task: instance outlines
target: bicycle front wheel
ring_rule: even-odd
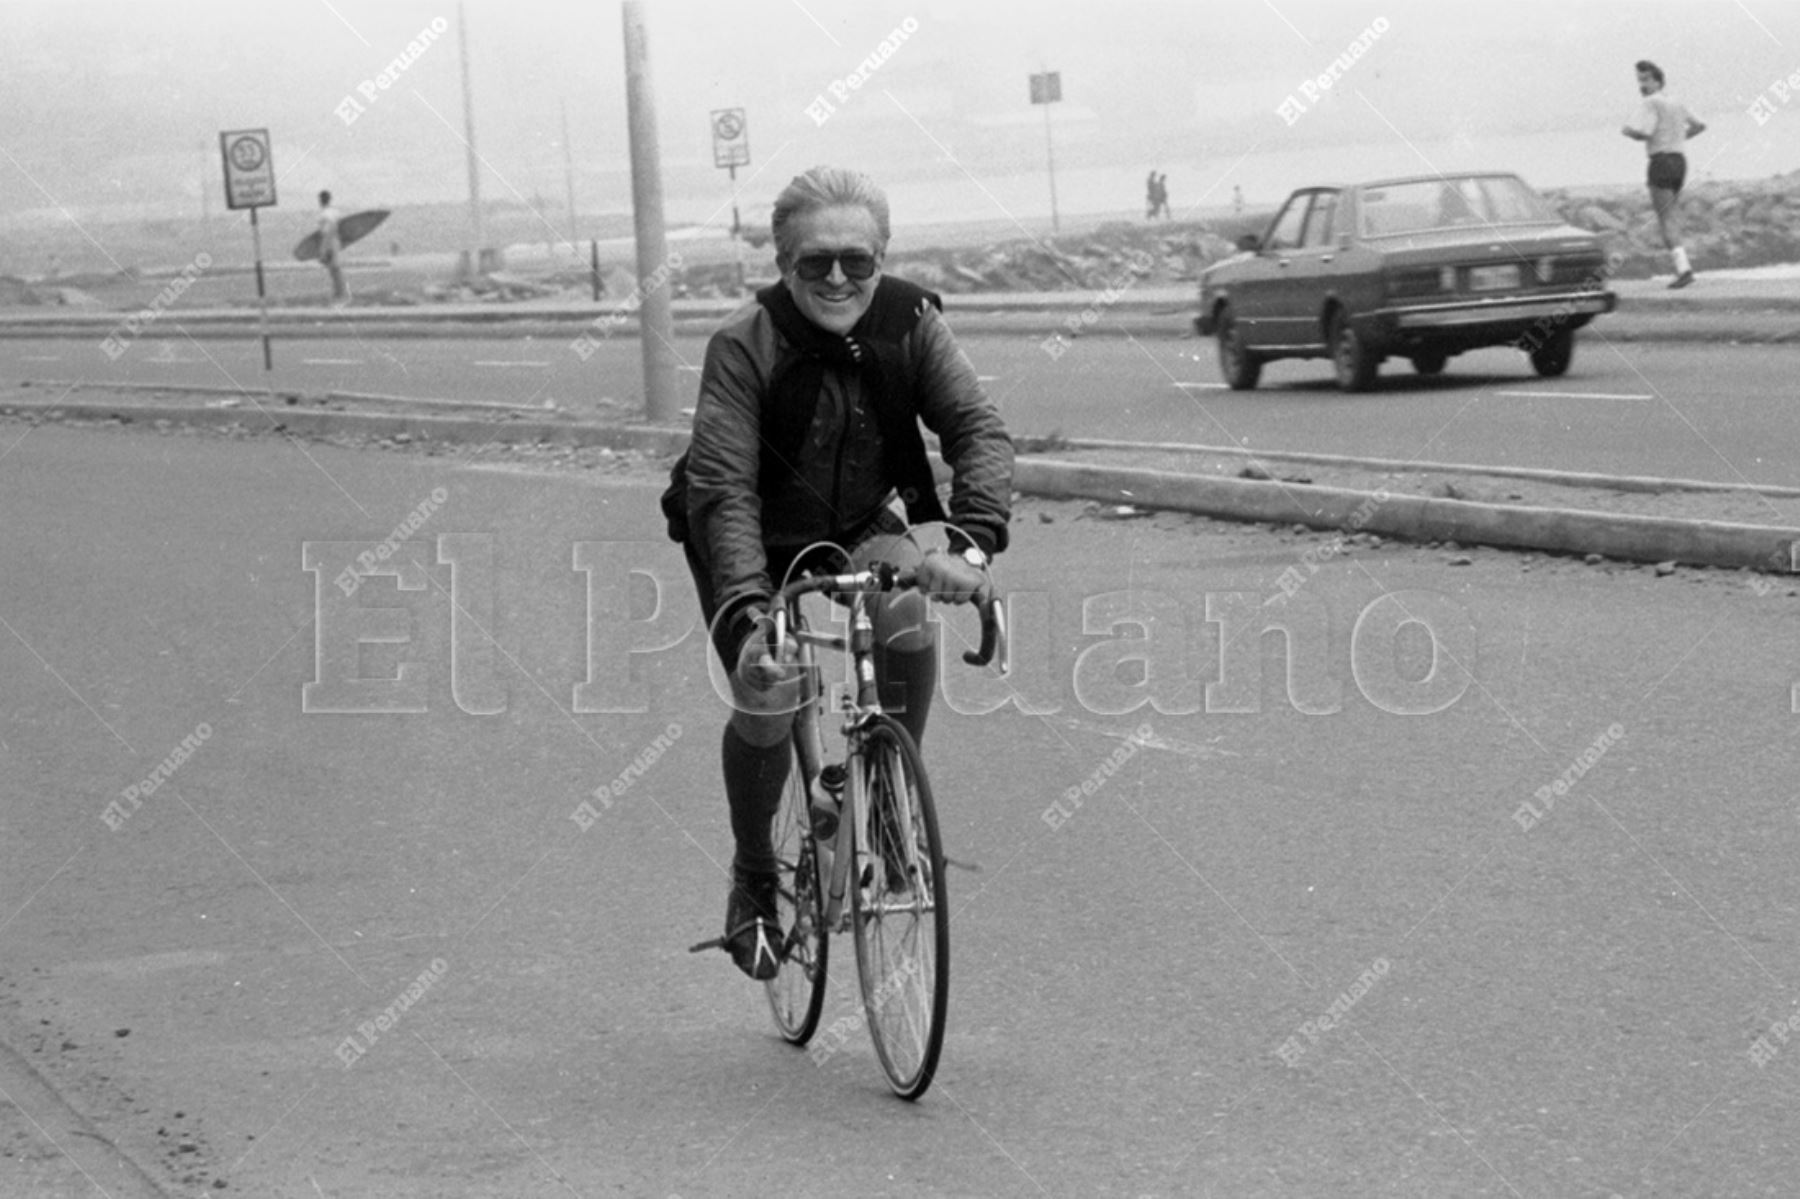
[[[928,779],[918,749],[907,731],[890,717],[881,716],[864,733],[860,754],[861,798],[869,831],[869,852],[854,891],[854,927],[861,988],[868,1025],[878,1058],[891,1087],[902,1099],[917,1100],[930,1086],[941,1052],[947,1012],[949,973],[948,907],[940,834]]]
[[[779,973],[765,982],[765,990],[779,1034],[792,1045],[805,1045],[816,1031],[823,1006],[828,957],[828,940],[823,918],[823,901],[815,843],[810,833],[809,799],[802,765],[797,749],[792,748],[789,779],[773,833],[779,872],[777,905],[779,924],[784,934]]]

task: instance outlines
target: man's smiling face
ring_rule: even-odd
[[[881,243],[876,219],[866,208],[859,206],[831,206],[793,217],[793,254],[779,263],[784,281],[800,312],[815,324],[838,335],[846,335],[868,309],[880,278]],[[873,272],[864,279],[851,278],[846,272],[844,258],[851,259],[853,269],[858,258],[873,263]],[[802,268],[822,265],[822,256],[833,256],[828,273],[817,279],[802,278]]]

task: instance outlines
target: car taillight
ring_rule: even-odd
[[[1555,277],[1556,259],[1552,256],[1542,256],[1536,260],[1535,267],[1537,281],[1541,284],[1548,284],[1554,281]]]
[[[1443,266],[1438,272],[1438,289],[1445,292],[1453,292],[1457,290],[1457,272],[1454,266]]]
[[[1566,257],[1556,260],[1553,276],[1554,281],[1560,284],[1597,287],[1605,283],[1609,273],[1604,259],[1597,256]]]
[[[1432,295],[1444,290],[1454,290],[1454,269],[1446,268],[1449,272],[1449,283],[1445,283],[1445,273],[1434,269],[1399,270],[1391,273],[1388,278],[1389,293],[1396,297],[1412,297]]]

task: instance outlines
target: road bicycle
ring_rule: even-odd
[[[915,585],[914,573],[878,563],[843,574],[806,574],[782,586],[771,606],[777,646],[791,635],[798,646],[802,695],[792,734],[793,764],[774,836],[780,867],[778,909],[783,936],[781,970],[764,986],[781,1037],[799,1047],[807,1044],[817,1029],[825,996],[830,937],[852,932],[866,1022],[886,1079],[897,1096],[916,1101],[930,1086],[942,1049],[948,1001],[950,948],[945,859],[929,778],[917,747],[906,728],[881,708],[876,686],[872,602],[882,593]],[[844,752],[839,762],[826,761],[828,695],[818,667],[819,648],[850,655],[851,683],[835,690]],[[1001,674],[1008,672],[1004,609],[992,593],[991,583],[976,603],[981,619],[981,648],[963,655],[970,665],[986,666],[998,657]],[[820,632],[809,625],[799,601],[808,594],[824,594],[848,609],[847,633]]]

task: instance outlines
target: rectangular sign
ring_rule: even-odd
[[[1030,103],[1035,104],[1045,104],[1061,101],[1060,72],[1044,72],[1030,75]]]
[[[747,165],[750,161],[746,117],[744,108],[733,108],[721,110],[713,110],[710,115],[715,165],[718,169]]]
[[[253,208],[277,205],[275,176],[272,161],[271,139],[267,128],[220,132],[220,141],[223,160],[227,204],[230,209]]]

